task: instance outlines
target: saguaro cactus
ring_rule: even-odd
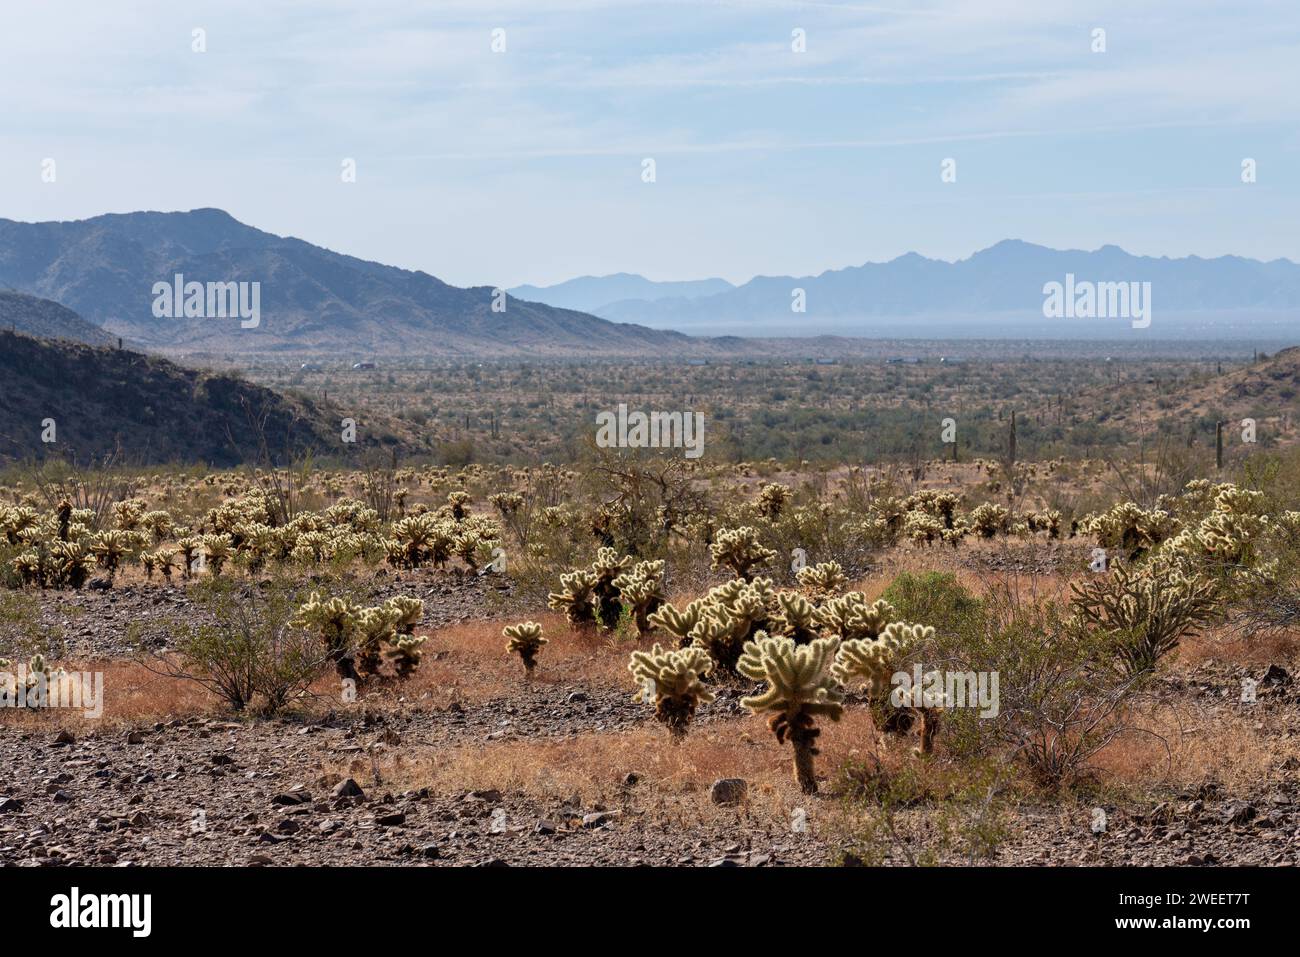
[[[714,694],[706,688],[700,679],[710,673],[713,667],[712,659],[701,649],[693,647],[667,651],[657,642],[650,651],[637,651],[632,653],[628,668],[633,678],[642,686],[633,700],[646,701],[653,697],[656,719],[666,726],[672,739],[676,742],[684,737],[698,707],[714,700]]]
[[[817,793],[817,784],[814,771],[815,741],[820,733],[815,718],[823,716],[837,722],[842,714],[843,695],[830,671],[840,640],[834,637],[817,639],[800,647],[790,638],[760,635],[746,645],[737,667],[742,674],[753,679],[767,681],[767,688],[758,695],[742,699],[741,704],[756,714],[769,714],[768,725],[781,744],[789,737],[794,753],[794,776],[801,790],[807,794]]]
[[[536,657],[542,646],[549,642],[543,635],[543,628],[541,624],[531,621],[505,627],[502,634],[508,641],[506,648],[507,652],[518,654],[524,664],[526,675],[531,677],[536,665]]]

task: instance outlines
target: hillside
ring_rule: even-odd
[[[684,336],[609,322],[586,314],[508,298],[503,311],[493,311],[492,288],[457,289],[426,273],[408,271],[336,253],[297,239],[277,236],[240,223],[220,209],[200,209],[187,212],[141,212],[100,216],[82,221],[29,223],[0,220],[0,283],[57,301],[105,329],[154,349],[207,353],[312,352],[361,356],[417,353],[437,356],[610,354],[647,355],[692,348],[692,342]],[[156,282],[171,283],[179,273],[186,283],[248,283],[250,307],[252,283],[258,283],[258,321],[245,327],[239,318],[157,318],[154,313]]]
[[[94,345],[110,345],[114,338],[97,326],[86,321],[75,312],[55,302],[10,290],[0,290],[0,329],[24,333],[35,336],[66,339]]]
[[[342,445],[340,421],[350,413],[332,404],[283,395],[231,375],[184,368],[167,360],[129,351],[34,337],[2,330],[0,340],[0,462],[65,453],[82,462],[120,448],[125,463],[201,462],[221,467],[264,460],[259,451],[263,435],[275,464],[286,464],[309,451],[318,456],[340,458],[371,447],[397,448],[404,456],[429,450],[425,443],[402,436],[391,423],[357,415],[357,446]],[[55,420],[55,443],[41,442],[47,419]]]

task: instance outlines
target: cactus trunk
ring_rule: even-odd
[[[794,773],[795,779],[801,791],[806,794],[815,794],[819,789],[815,778],[814,759],[817,750],[806,735],[794,734],[791,739],[794,750]]]

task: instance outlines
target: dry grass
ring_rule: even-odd
[[[1145,791],[1193,786],[1209,781],[1217,782],[1230,793],[1250,793],[1268,778],[1278,757],[1277,742],[1255,728],[1260,715],[1237,710],[1221,704],[1203,708],[1163,704],[1133,718],[1133,725],[1141,731],[1119,737],[1094,758],[1093,764],[1104,783]]]
[[[648,644],[596,633],[578,633],[559,615],[549,613],[500,620],[470,622],[426,632],[425,656],[414,676],[398,687],[408,696],[421,697],[426,694],[438,707],[454,701],[468,705],[511,695],[527,680],[534,685],[547,686],[585,685],[631,687],[626,671],[629,652]],[[548,643],[541,649],[532,679],[527,679],[519,657],[506,652],[502,628],[519,620],[534,620],[542,624]]]

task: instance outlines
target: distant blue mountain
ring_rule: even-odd
[[[550,306],[598,314],[602,308],[614,308],[627,300],[649,302],[672,298],[690,298],[713,295],[735,289],[732,284],[720,278],[672,282],[655,282],[637,274],[619,273],[605,276],[584,276],[546,287],[523,285],[508,290],[508,294],[523,300],[542,303]]]
[[[603,318],[695,334],[796,335],[834,334],[867,336],[982,337],[1059,335],[1063,338],[1114,336],[1130,324],[1116,319],[1050,319],[1043,316],[1044,286],[1050,282],[1064,283],[1067,274],[1088,282],[1151,282],[1152,336],[1172,333],[1239,338],[1300,327],[1300,265],[1284,259],[1264,262],[1233,256],[1206,259],[1195,256],[1177,259],[1134,256],[1111,244],[1093,251],[1059,250],[1008,239],[963,260],[948,262],[909,253],[885,263],[871,263],[804,277],[758,277],[736,288],[708,295],[622,301],[592,310]],[[792,312],[792,294],[802,288],[806,311]]]

